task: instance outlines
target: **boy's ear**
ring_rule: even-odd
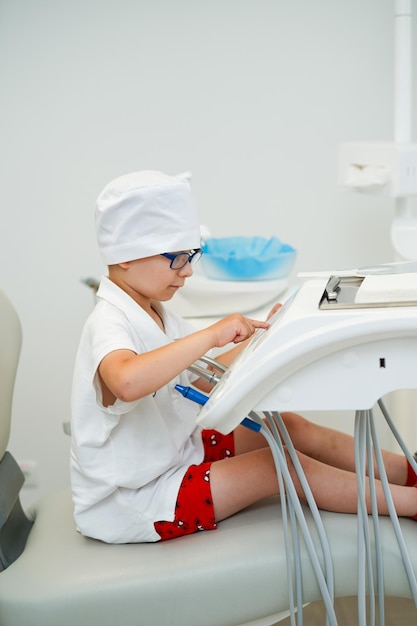
[[[130,262],[123,262],[118,264],[122,269],[128,269],[130,265]]]

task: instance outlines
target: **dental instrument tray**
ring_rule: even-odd
[[[383,307],[417,306],[417,274],[390,274],[392,275],[364,276],[355,275],[347,276],[334,275],[330,276],[319,302],[319,308],[323,310],[342,309],[376,308]]]

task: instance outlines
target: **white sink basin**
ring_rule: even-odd
[[[283,293],[288,287],[288,278],[272,280],[258,281],[224,281],[210,279],[197,273],[188,279],[185,285],[168,304],[170,308],[183,317],[195,318],[200,317],[221,316],[236,312],[247,313],[258,310],[269,303],[277,302],[277,297]]]

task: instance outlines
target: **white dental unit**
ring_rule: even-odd
[[[198,420],[201,426],[228,433],[242,422],[263,433],[273,453],[282,492],[288,495],[281,497],[282,513],[288,567],[293,568],[289,581],[289,597],[298,597],[298,615],[302,614],[303,598],[302,565],[296,538],[300,531],[306,545],[327,612],[328,623],[337,624],[333,606],[334,589],[333,570],[333,555],[329,547],[321,518],[278,412],[287,411],[355,409],[355,451],[358,485],[358,514],[353,522],[358,524],[358,545],[351,548],[358,551],[358,615],[360,624],[366,624],[366,596],[371,597],[371,612],[375,613],[374,594],[378,597],[379,624],[383,624],[384,578],[381,532],[375,505],[372,516],[368,516],[365,506],[365,469],[368,465],[372,480],[374,469],[373,454],[379,468],[398,548],[401,554],[411,594],[417,605],[417,584],[409,553],[392,503],[371,408],[377,403],[409,461],[415,463],[390,418],[381,398],[395,389],[417,389],[417,276],[415,263],[376,267],[367,277],[359,272],[341,276],[329,276],[306,281],[274,316],[269,330],[258,330],[240,355],[222,375],[201,410]],[[320,548],[313,542],[288,471],[281,441],[287,446],[305,491],[320,539]],[[374,484],[371,479],[371,497],[375,498]],[[411,273],[399,273],[403,267]],[[369,526],[371,518],[373,522],[373,531]]]

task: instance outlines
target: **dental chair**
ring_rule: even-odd
[[[70,489],[48,495],[29,513],[23,511],[19,501],[19,492],[23,484],[23,476],[17,463],[7,450],[10,427],[13,389],[21,344],[21,330],[17,314],[7,297],[0,291],[0,594],[0,626],[112,626],[116,623],[122,626],[144,625],[149,626],[267,626],[278,622],[289,614],[293,599],[289,597],[287,560],[280,501],[276,498],[268,499],[220,523],[216,531],[204,532],[162,543],[119,545],[109,545],[84,537],[75,530]],[[322,512],[322,519],[328,537],[334,568],[335,596],[357,595],[357,516]],[[390,573],[385,582],[385,594],[411,598],[408,580],[389,520],[380,520],[385,570]],[[308,552],[301,540],[300,545],[303,582],[303,604],[322,598]],[[417,522],[402,520],[401,527],[410,551],[414,571],[417,567]],[[312,532],[313,541],[319,545],[310,511],[305,509],[305,519]]]

